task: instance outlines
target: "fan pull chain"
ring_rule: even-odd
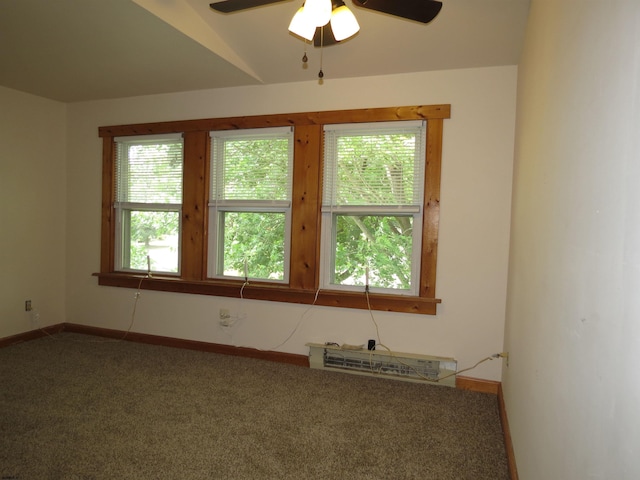
[[[303,68],[307,68],[308,57],[307,56],[307,41],[305,38],[304,43],[304,53],[302,59],[303,64]]]
[[[318,74],[318,78],[321,80],[323,79],[324,75],[322,67],[323,65],[323,53],[324,33],[324,27],[320,27],[321,42],[320,43],[320,69]]]

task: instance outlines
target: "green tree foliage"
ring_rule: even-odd
[[[130,229],[131,233],[130,256],[130,268],[134,269],[143,270],[147,270],[147,257],[150,253],[152,247],[151,242],[154,241],[164,242],[169,236],[172,240],[169,246],[162,247],[165,251],[165,255],[171,255],[174,259],[174,266],[165,269],[166,271],[177,272],[178,262],[177,254],[178,250],[177,240],[179,235],[179,214],[175,212],[139,211],[132,211],[130,214]]]
[[[222,165],[222,177],[223,190],[218,192],[221,197],[227,200],[287,200],[291,197],[288,179],[289,161],[289,141],[284,138],[259,138],[257,139],[232,139],[224,141],[224,161]]]
[[[404,226],[407,222],[411,225],[411,217],[385,216],[367,216],[337,215],[336,250],[334,284],[364,285],[367,270],[369,270],[369,286],[408,289],[411,283],[412,238],[411,227],[405,231]]]
[[[404,134],[374,134],[368,135],[339,136],[337,140],[337,169],[336,204],[346,206],[368,206],[381,208],[410,205],[416,203],[414,196],[415,165],[415,136]],[[377,287],[407,289],[411,287],[413,228],[412,215],[387,213],[376,215],[336,215],[336,243],[334,284],[364,285],[368,273],[369,285]]]
[[[391,135],[377,134],[373,135],[342,136],[337,139],[337,161],[338,165],[337,176],[337,205],[376,205],[380,206],[405,205],[413,202],[415,136],[397,134]]]
[[[223,178],[216,178],[217,194],[221,200],[240,200],[250,202],[246,212],[221,211],[219,222],[222,227],[223,251],[222,274],[244,276],[245,264],[250,277],[277,280],[284,279],[285,257],[285,215],[282,211],[263,211],[273,207],[269,202],[290,200],[289,165],[290,158],[289,151],[291,147],[288,138],[233,138],[224,140],[224,161],[222,165],[218,165],[216,174]]]
[[[227,212],[222,214],[224,218],[224,273],[228,275],[244,276],[245,261],[249,277],[277,280],[282,280],[284,276],[284,247],[285,215],[278,213],[253,213]]]

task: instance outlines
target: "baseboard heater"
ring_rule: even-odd
[[[310,368],[321,369],[407,381],[425,383],[455,387],[455,373],[457,369],[457,362],[454,358],[432,356],[376,350],[369,350],[362,348],[346,347],[333,344],[322,344],[308,343]]]

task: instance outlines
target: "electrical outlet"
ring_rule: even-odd
[[[28,312],[32,311],[32,307],[31,300],[26,300],[25,303],[25,311]]]
[[[495,355],[494,353],[493,358],[500,358],[504,359],[506,368],[507,367],[509,367],[509,352],[501,352],[496,354]]]

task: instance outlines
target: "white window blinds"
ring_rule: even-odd
[[[180,135],[168,135],[156,136],[148,136],[124,137],[116,138],[116,201],[121,203],[140,204],[180,204],[182,200],[183,154],[183,141]]]
[[[419,208],[423,201],[424,183],[424,151],[426,124],[421,121],[399,121],[381,123],[325,125],[324,158],[324,176],[323,209],[340,210],[357,210],[361,207],[407,207],[411,209]]]
[[[211,186],[211,201],[218,203],[238,201],[252,201],[277,203],[290,202],[291,194],[293,151],[293,130],[289,127],[267,128],[211,132],[212,165]]]

